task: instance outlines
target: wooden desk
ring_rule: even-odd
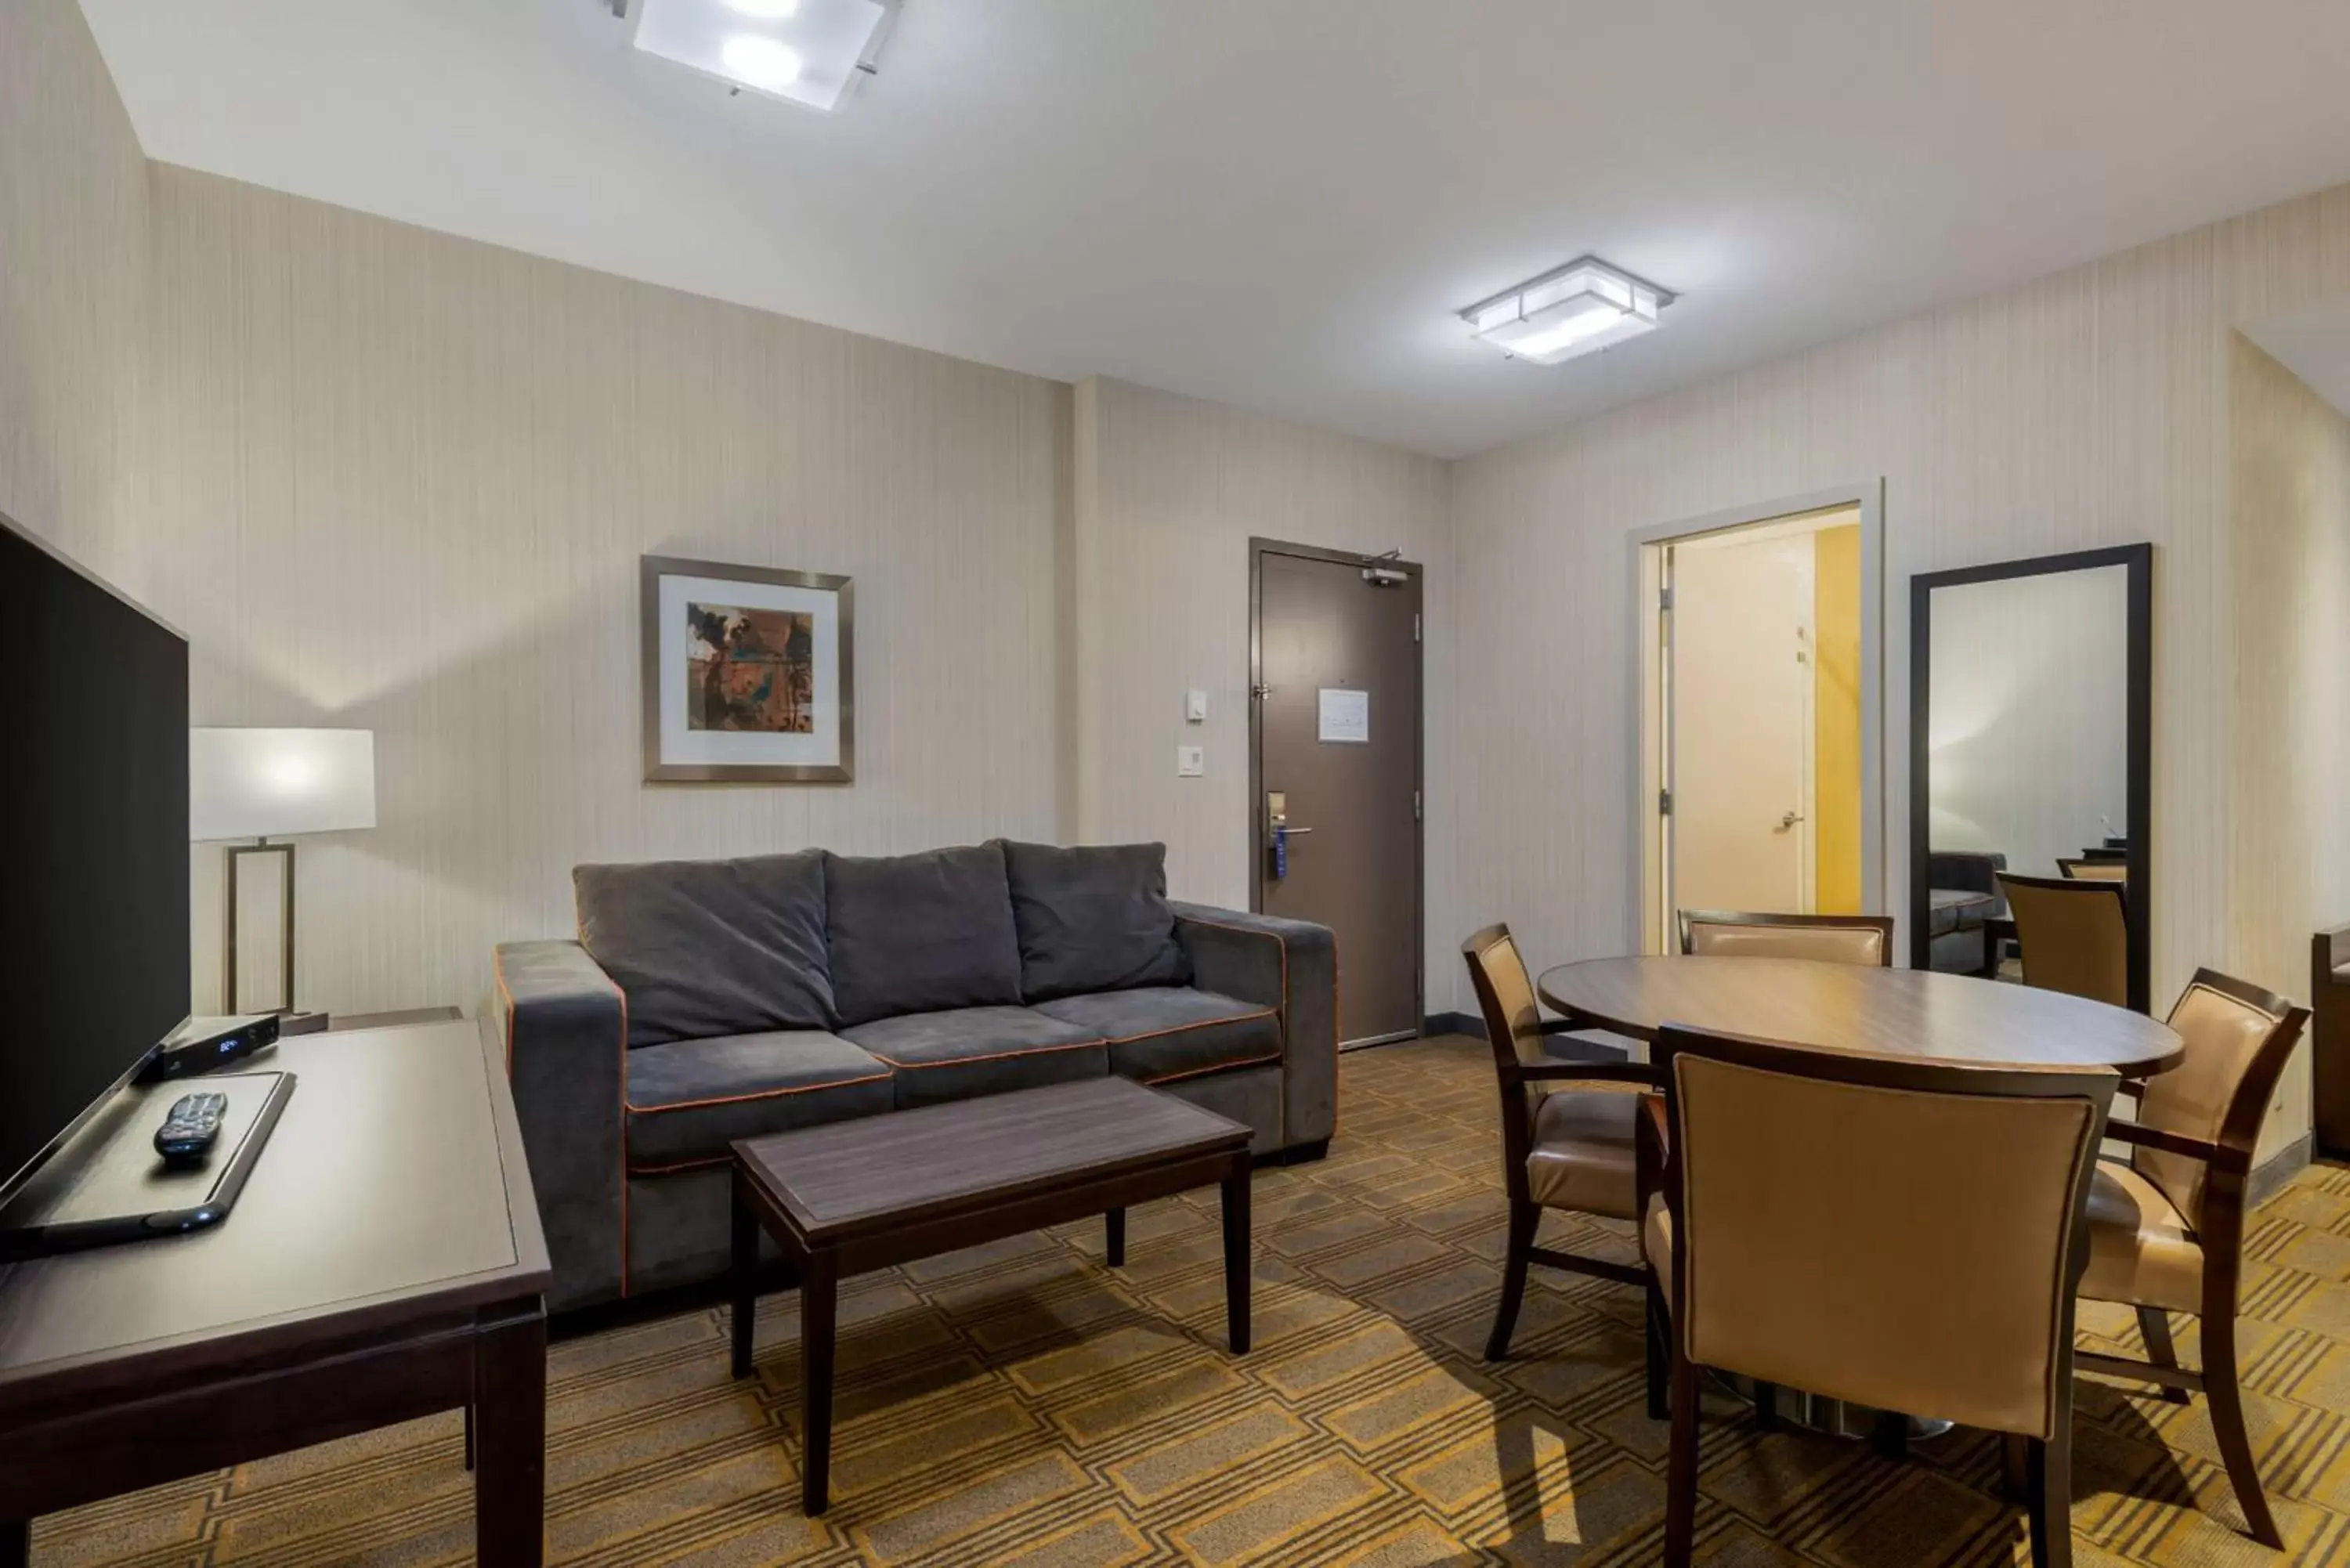
[[[1773,958],[1634,957],[1586,961],[1545,970],[1537,986],[1544,1002],[1571,1019],[1651,1041],[1665,1023],[1823,1048],[1981,1064],[2111,1067],[2128,1078],[2148,1077],[2178,1064],[2185,1044],[2168,1026],[2136,1012],[2073,996],[1944,972]]]
[[[498,1044],[475,1023],[451,1023],[285,1042],[265,1064],[296,1074],[299,1083],[233,1213],[215,1229],[14,1265],[0,1272],[0,1568],[26,1563],[32,1516],[462,1406],[473,1414],[478,1561],[491,1568],[541,1563],[547,1258]]]

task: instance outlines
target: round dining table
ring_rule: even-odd
[[[1969,975],[1807,960],[1752,957],[1651,956],[1595,959],[1544,970],[1536,986],[1543,1002],[1573,1022],[1652,1042],[1666,1024],[1819,1048],[1980,1065],[2111,1068],[2126,1079],[2144,1079],[2178,1066],[2186,1050],[2181,1037],[2159,1021],[2106,1003]],[[1840,1436],[1885,1438],[1888,1420],[1899,1438],[1937,1437],[1950,1429],[1950,1422],[1887,1415],[1807,1392],[1781,1390],[1794,1404],[1783,1413],[1812,1429]],[[1718,1380],[1742,1397],[1752,1395],[1751,1380],[1729,1376]]]
[[[2170,1027],[2147,1016],[2087,999],[1961,974],[1784,958],[1649,956],[1587,960],[1546,969],[1536,985],[1543,1002],[1572,1021],[1649,1041],[1667,1024],[1819,1048],[1980,1065],[2111,1068],[2126,1078],[2143,1080],[2178,1064],[2185,1044]]]

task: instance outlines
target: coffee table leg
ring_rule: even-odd
[[[732,1373],[737,1379],[749,1376],[753,1372],[754,1323],[756,1305],[756,1272],[760,1227],[756,1215],[743,1191],[742,1179],[738,1175],[732,1188],[732,1260],[730,1282],[732,1300]]]
[[[822,1513],[827,1507],[837,1308],[837,1260],[829,1251],[814,1251],[800,1270],[803,1429],[804,1513],[812,1516]]]
[[[1230,1345],[1233,1355],[1246,1354],[1250,1347],[1250,1167],[1244,1157],[1234,1170],[1222,1183],[1222,1208]]]
[[[29,1521],[0,1521],[0,1568],[27,1568],[29,1562]]]
[[[482,1330],[475,1338],[475,1375],[477,1447],[474,1480],[478,1561],[483,1568],[539,1568],[543,1562],[544,1472],[546,1400],[546,1321],[542,1311]]]
[[[1114,1268],[1122,1267],[1126,1261],[1126,1210],[1122,1208],[1107,1210],[1105,1216],[1106,1236],[1106,1259],[1107,1266]]]

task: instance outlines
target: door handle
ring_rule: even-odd
[[[1787,831],[1806,819],[1800,814],[1792,810],[1784,814],[1779,824],[1779,831]]]

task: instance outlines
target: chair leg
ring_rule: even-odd
[[[2052,1440],[2031,1439],[2029,1443],[2028,1511],[2033,1568],[2071,1568],[2070,1400],[2064,1401],[2057,1434]]]
[[[2161,1308],[2142,1305],[2135,1309],[2150,1363],[2167,1368],[2178,1368],[2178,1363],[2167,1313]],[[2161,1387],[2158,1395],[2164,1402],[2183,1405],[2189,1403],[2190,1395],[2183,1388]]]
[[[1699,1459],[1699,1369],[1675,1345],[1672,1356],[1665,1533],[1663,1561],[1666,1568],[1689,1568],[1692,1559]]]
[[[2207,1314],[2200,1318],[2202,1370],[2212,1428],[2232,1487],[2254,1540],[2272,1549],[2282,1550],[2283,1542],[2263,1493],[2249,1438],[2238,1376],[2233,1314]]]
[[[1756,1428],[1761,1430],[1769,1431],[1777,1429],[1780,1424],[1778,1407],[1778,1386],[1773,1383],[1757,1380],[1753,1384],[1753,1406]]]
[[[1648,1414],[1650,1419],[1663,1421],[1669,1417],[1669,1377],[1671,1355],[1669,1322],[1662,1292],[1652,1277],[1647,1290],[1645,1371],[1646,1375]]]
[[[2002,1490],[2011,1501],[2028,1505],[2031,1494],[2031,1454],[2030,1440],[2022,1435],[2007,1434],[2002,1438]]]
[[[1539,1209],[1532,1203],[1512,1203],[1508,1225],[1508,1251],[1504,1265],[1502,1291],[1493,1327],[1485,1350],[1485,1358],[1491,1362],[1505,1358],[1521,1303],[1532,1249],[1539,1220]]]
[[[1872,1447],[1884,1458],[1898,1461],[1907,1460],[1908,1449],[1909,1420],[1907,1415],[1898,1412],[1879,1410],[1873,1422],[1870,1440]]]

